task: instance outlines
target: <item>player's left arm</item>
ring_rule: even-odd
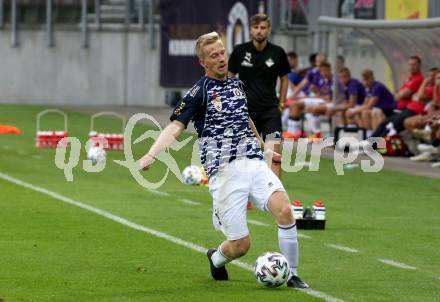
[[[350,94],[347,106],[347,108],[353,108],[355,107],[357,103],[358,97],[356,94]]]
[[[285,104],[289,83],[288,76],[287,74],[281,77],[280,78],[280,89],[279,104],[277,105],[281,106],[284,106],[284,102]]]
[[[289,82],[288,77],[288,75],[291,71],[290,65],[287,58],[287,54],[285,52],[282,48],[280,48],[279,55],[278,64],[276,65],[278,70],[277,69],[277,74],[280,80],[279,99],[279,101],[278,106],[283,107],[286,100]]]
[[[410,88],[404,88],[400,90],[395,94],[395,98],[396,100],[405,99],[409,98],[413,93]]]

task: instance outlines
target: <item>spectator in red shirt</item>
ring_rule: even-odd
[[[401,110],[406,109],[408,105],[411,101],[413,96],[419,89],[422,84],[424,78],[421,72],[421,63],[422,65],[421,59],[417,56],[411,56],[408,60],[408,67],[410,74],[409,78],[395,94],[395,100],[397,100],[397,109]]]
[[[419,155],[409,158],[414,161],[428,161],[437,159],[437,162],[435,162],[430,166],[435,167],[440,167],[439,154],[440,156],[440,71],[436,71],[434,78],[433,103],[428,111],[429,118],[426,119],[426,125],[425,129],[430,131],[420,131],[426,133],[427,137],[422,138],[427,142],[431,142],[428,144],[419,144],[417,148],[421,152]],[[415,130],[419,129],[415,129],[412,134],[415,134]]]
[[[438,108],[438,104],[428,103],[434,99],[434,78],[438,72],[438,68],[430,68],[428,75],[423,82],[419,90],[414,97],[414,99],[408,105],[408,109],[409,109],[417,113],[417,115],[406,119],[404,123],[405,129],[411,132],[415,129],[422,129],[427,123],[427,122]]]

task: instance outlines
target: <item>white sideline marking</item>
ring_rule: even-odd
[[[178,199],[184,203],[191,205],[200,205],[200,203],[198,202],[193,201],[188,199],[182,198]]]
[[[172,195],[166,192],[162,192],[157,190],[147,190],[150,192],[158,195],[165,196],[170,196]]]
[[[348,247],[340,245],[331,244],[327,244],[327,246],[335,249],[351,253],[357,253],[360,251],[349,247]]]
[[[41,159],[44,157],[40,155],[33,155],[32,157],[36,159]]]
[[[259,226],[263,226],[267,227],[271,225],[255,220],[249,219],[247,219],[247,222],[251,224]]]
[[[11,146],[6,145],[3,145],[2,148],[6,150],[12,149],[9,147]]]
[[[161,196],[165,196],[168,197],[172,195],[169,193],[156,190],[147,190],[150,192]],[[199,205],[200,203],[187,199],[184,199],[180,198],[179,200],[183,202],[184,203],[192,205]]]
[[[156,230],[140,225],[106,211],[74,200],[52,191],[33,185],[0,172],[0,178],[15,184],[46,195],[63,202],[83,209],[109,219],[113,221],[129,227],[152,235],[166,240],[204,254],[207,252],[207,248],[195,244]],[[311,289],[305,289],[303,290],[299,290],[309,295],[323,299],[329,302],[343,302],[343,300],[322,292]],[[232,263],[235,265],[252,272],[254,271],[253,266],[247,263],[235,259]]]
[[[300,238],[307,239],[311,239],[312,237],[311,236],[299,233],[297,233],[297,236]]]
[[[416,270],[416,267],[415,267],[402,263],[387,259],[377,259],[378,261],[388,265],[403,269],[414,270]]]
[[[27,155],[28,153],[27,152],[22,150],[18,150],[17,153],[20,155]]]

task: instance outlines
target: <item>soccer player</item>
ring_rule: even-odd
[[[321,76],[319,68],[321,64],[326,62],[326,56],[322,53],[313,54],[310,58],[312,63],[312,59],[314,58],[312,65],[313,67],[308,70],[305,77],[303,79],[295,88],[292,93],[292,98],[301,97],[300,93],[303,92],[304,96],[314,97],[317,92],[317,84],[320,80]]]
[[[323,103],[313,107],[310,110],[315,116],[324,115],[324,114],[330,117],[334,115],[336,112],[341,111],[349,113],[353,108],[359,107],[363,104],[365,97],[365,91],[364,87],[360,81],[351,77],[350,71],[347,67],[343,67],[339,69],[339,82],[341,90],[343,93],[344,101],[342,104],[335,106],[331,103]]]
[[[288,74],[288,87],[286,100],[283,107],[282,114],[282,129],[283,131],[287,130],[287,125],[289,117],[289,106],[294,100],[292,96],[293,91],[296,87],[302,80],[302,79],[305,74],[305,70],[301,71],[297,69],[298,65],[298,56],[293,50],[287,53],[288,60],[291,70]]]
[[[312,139],[321,137],[320,130],[320,121],[318,115],[322,114],[321,110],[325,110],[333,105],[332,100],[332,76],[330,63],[324,62],[319,67],[319,75],[318,79],[315,83],[316,89],[316,93],[314,97],[306,97],[293,102],[290,106],[290,118],[288,122],[288,129],[289,137],[296,138],[301,131],[301,124],[300,119],[305,111],[305,116],[312,134],[309,136]]]
[[[230,56],[229,63],[229,71],[232,76],[238,75],[240,79],[244,84],[248,100],[248,105],[250,117],[254,122],[258,133],[262,135],[264,141],[267,135],[272,134],[274,139],[281,138],[282,125],[281,122],[281,106],[285,103],[288,86],[288,74],[291,70],[287,58],[285,51],[280,47],[269,42],[268,39],[271,29],[271,23],[269,17],[265,14],[256,14],[250,18],[250,25],[251,41],[236,46]],[[281,165],[277,163],[273,163],[271,168],[277,176],[281,176]],[[266,143],[274,146],[274,151],[280,152],[281,147],[279,142],[275,140]],[[276,94],[276,86],[278,78],[280,80],[279,99]]]
[[[396,108],[401,109],[401,112],[393,114],[379,125],[372,134],[372,137],[384,137],[387,135],[394,135],[399,133],[404,130],[404,123],[407,118],[417,115],[419,108],[416,102],[412,102],[412,97],[419,89],[423,82],[424,78],[420,71],[421,67],[421,59],[416,56],[411,56],[408,60],[408,68],[410,72],[410,77],[396,94],[394,99],[398,100]]]
[[[419,56],[410,56],[408,60],[407,64],[410,75],[406,82],[402,85],[398,92],[395,93],[395,99],[397,102],[397,109],[402,110],[406,109],[409,104],[412,100],[413,95],[416,93],[422,84],[424,78],[421,72],[421,66],[422,62]]]
[[[384,84],[375,80],[374,74],[372,70],[367,69],[362,71],[362,81],[366,92],[366,96],[364,104],[347,112],[348,118],[356,120],[360,127],[367,129],[367,136],[370,137],[374,129],[388,117],[394,114],[395,103],[393,95],[386,87]]]
[[[199,37],[196,44],[196,50],[200,63],[206,72],[177,105],[170,118],[171,122],[163,131],[148,152],[140,159],[140,167],[146,170],[152,165],[157,155],[172,143],[186,127],[190,120],[193,120],[199,137],[200,157],[209,178],[209,190],[213,200],[213,225],[226,236],[226,240],[216,249],[209,249],[207,253],[212,276],[216,280],[229,280],[225,265],[229,262],[246,254],[250,247],[250,240],[246,217],[246,208],[249,198],[258,209],[272,213],[278,225],[278,236],[280,250],[289,262],[291,273],[286,286],[297,288],[308,288],[307,284],[297,276],[298,256],[298,245],[296,225],[286,192],[278,177],[271,171],[264,160],[261,148],[262,141],[249,115],[247,107],[247,99],[242,82],[238,78],[228,77],[228,64],[226,51],[217,33],[213,32]],[[272,152],[272,161],[282,161],[279,154]]]

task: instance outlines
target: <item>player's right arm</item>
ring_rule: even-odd
[[[295,88],[292,93],[292,98],[295,98],[298,94],[301,91],[306,87],[309,82],[306,76]]]
[[[423,102],[423,103],[427,101],[426,97],[425,96],[425,92],[426,88],[430,85],[431,79],[429,78],[425,78],[420,87],[415,95],[414,100],[418,101]]]
[[[180,134],[184,131],[185,125],[181,122],[177,120],[174,120],[162,131],[158,138],[147,153],[140,159],[140,167],[144,170],[148,170],[155,160],[156,156],[161,152],[167,148],[175,141],[179,138]]]
[[[202,109],[202,105],[204,101],[204,93],[200,82],[190,89],[174,109],[170,118],[171,122],[161,133],[156,141],[147,153],[143,156],[139,162],[140,168],[144,170],[148,170],[154,162],[158,154],[163,151],[179,138],[180,135],[186,128],[188,124]]]
[[[363,107],[365,107],[367,109],[373,109],[371,108],[375,107],[379,100],[378,96],[370,96],[368,97],[367,97],[364,103]]]

